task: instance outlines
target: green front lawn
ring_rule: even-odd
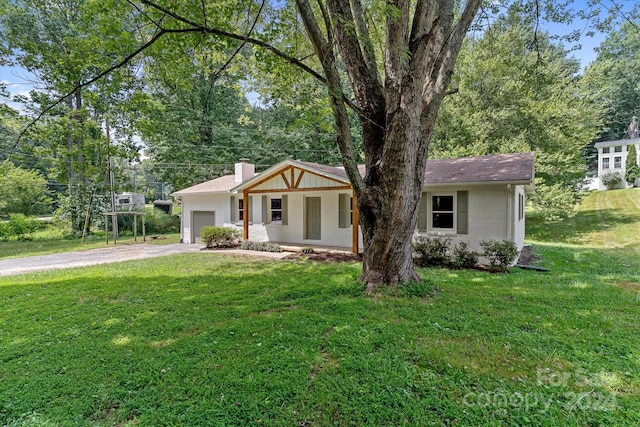
[[[94,267],[0,278],[0,425],[19,426],[247,425],[290,426],[506,425],[608,426],[640,426],[640,344],[638,326],[640,303],[640,260],[637,241],[618,246],[589,240],[596,227],[581,235],[582,244],[558,226],[557,230],[538,228],[535,246],[550,274],[514,269],[513,274],[495,275],[477,271],[420,270],[426,284],[366,299],[357,280],[359,264],[322,264],[300,261],[264,261],[205,252]],[[578,230],[579,217],[564,224]],[[554,238],[543,242],[543,233],[554,233]]]

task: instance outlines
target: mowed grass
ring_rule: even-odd
[[[360,265],[262,260],[198,253],[64,271],[0,278],[0,425],[19,426],[81,425],[102,426],[212,425],[217,426],[258,425],[280,426],[525,425],[537,426],[640,425],[640,343],[637,336],[640,302],[640,264],[637,239],[618,246],[593,237],[601,232],[582,217],[590,212],[584,207],[576,218],[550,228],[532,222],[534,245],[551,274],[514,269],[511,274],[495,275],[477,271],[420,270],[425,283],[367,298],[357,281]],[[637,201],[638,191],[615,192],[609,208],[630,220],[609,223],[611,229],[640,227],[640,219],[633,212],[620,212],[628,196]],[[563,232],[563,226],[583,233]]]

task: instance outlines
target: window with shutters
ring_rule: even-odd
[[[268,224],[288,225],[288,195],[285,194],[280,197],[269,198],[266,196],[262,196],[262,211],[263,221]]]
[[[273,198],[270,200],[271,214],[271,222],[274,223],[281,223],[282,221],[282,199],[280,198]]]
[[[436,234],[468,234],[468,206],[469,202],[468,191],[458,191],[454,193],[423,193],[418,210],[418,216],[417,227],[419,232],[424,232]]]

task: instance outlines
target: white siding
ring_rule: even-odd
[[[351,248],[352,244],[352,227],[342,229],[338,227],[338,195],[341,191],[310,191],[308,192],[292,192],[288,193],[288,225],[270,224],[265,225],[266,233],[269,241],[299,244],[333,246]],[[321,240],[308,240],[304,238],[304,197],[321,197]],[[278,198],[283,195],[279,193],[269,193],[267,198]]]
[[[229,205],[229,194],[209,194],[207,195],[186,195],[182,197],[182,202],[181,239],[183,243],[193,243],[191,233],[192,211],[215,211],[215,226],[222,226],[229,221],[230,210]]]
[[[596,144],[598,152],[598,177],[600,177],[611,172],[619,172],[623,177],[622,181],[614,188],[629,188],[631,187],[624,178],[627,157],[630,146],[634,140],[622,140],[620,141],[614,141]],[[636,163],[640,165],[640,144],[634,143],[636,150]],[[606,190],[607,188],[599,178],[598,181],[598,190]],[[621,158],[620,166],[616,168],[615,160],[616,156]],[[608,168],[604,168],[604,159],[608,160]],[[619,152],[615,152],[615,147],[622,147],[622,151]],[[609,153],[604,153],[604,148],[609,148]]]
[[[526,205],[526,194],[524,190],[523,186],[515,186],[514,203],[514,211],[513,220],[515,224],[514,226],[513,241],[517,245],[519,250],[521,250],[524,244],[525,234]],[[522,197],[522,218],[520,218],[520,197]]]
[[[493,186],[471,186],[441,187],[425,188],[425,192],[436,194],[454,194],[458,191],[468,191],[468,234],[446,233],[434,233],[426,232],[416,233],[416,235],[436,236],[440,235],[451,239],[452,244],[457,244],[462,241],[468,242],[473,250],[481,250],[480,245],[481,240],[511,240],[509,220],[509,202],[514,196],[513,192],[509,192],[506,185],[495,185]],[[431,207],[429,206],[427,215],[431,216]],[[513,225],[513,217],[510,221]]]

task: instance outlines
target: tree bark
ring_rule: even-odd
[[[384,61],[384,85],[381,81],[366,22],[360,1],[327,0],[327,8],[318,0],[327,36],[322,32],[308,0],[296,0],[298,10],[325,74],[338,134],[338,145],[343,156],[343,164],[356,193],[364,244],[363,271],[359,279],[367,284],[367,293],[382,285],[394,286],[400,283],[421,280],[414,270],[412,244],[423,185],[428,148],[437,114],[448,87],[463,38],[482,0],[468,0],[456,21],[453,0],[418,0],[412,15],[411,1],[393,0],[387,3],[390,10],[387,16]],[[344,125],[346,113],[343,100],[341,77],[337,70],[333,39],[352,88],[361,122],[367,175],[362,179],[357,171],[349,127]]]

